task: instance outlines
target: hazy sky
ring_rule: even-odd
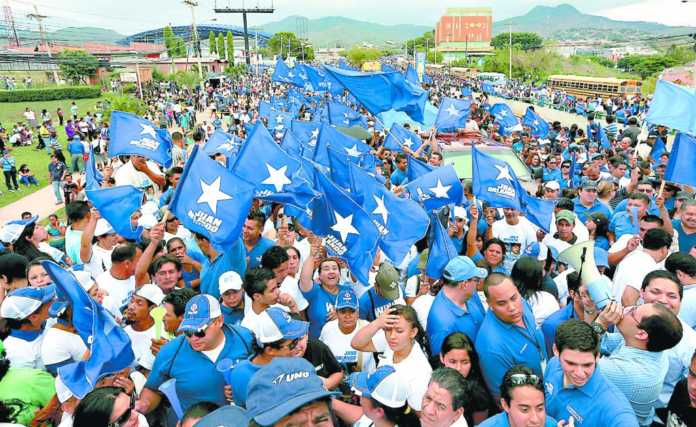
[[[658,22],[670,25],[696,25],[696,0],[684,3],[679,0],[491,0],[484,1],[447,0],[246,0],[246,7],[269,7],[272,1],[277,11],[272,15],[250,15],[249,26],[259,25],[293,15],[300,15],[315,18],[326,16],[342,16],[386,24],[408,23],[412,24],[433,25],[448,6],[489,6],[494,9],[494,21],[524,14],[536,5],[556,5],[564,3],[572,4],[582,12],[624,20],[641,20]],[[32,9],[31,4],[37,4],[40,13],[51,17],[46,21],[46,29],[53,30],[67,26],[93,26],[112,29],[123,34],[129,34],[163,26],[169,23],[181,25],[190,23],[190,9],[178,0],[10,0],[18,27],[27,28],[36,26],[25,17]],[[196,12],[198,22],[209,22],[217,16],[213,11],[215,0],[200,0]],[[241,16],[218,14],[216,22],[241,25]],[[218,7],[240,7],[244,0],[217,0]]]

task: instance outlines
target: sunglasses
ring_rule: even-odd
[[[194,332],[192,331],[186,331],[185,330],[184,335],[188,338],[194,337],[201,338],[205,337],[207,330],[207,329],[210,325],[210,323],[208,323],[199,330]]]
[[[525,374],[519,373],[521,374],[511,374],[510,379],[511,384],[516,386],[525,385],[532,385],[537,386],[540,382],[540,377],[536,375],[531,374]]]
[[[119,427],[125,425],[131,417],[131,414],[135,407],[136,401],[135,397],[135,393],[131,393],[129,397],[130,397],[130,403],[128,409],[116,420],[112,423],[108,423],[108,427]]]

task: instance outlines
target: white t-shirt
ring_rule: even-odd
[[[531,307],[535,318],[535,322],[538,328],[547,317],[560,309],[559,303],[558,303],[553,295],[545,291],[539,291],[527,300]]]
[[[341,331],[338,324],[338,320],[333,320],[325,324],[321,331],[320,340],[329,347],[339,363],[345,364],[361,362],[358,371],[372,373],[376,368],[374,358],[372,352],[360,352],[352,348],[351,344],[351,340],[360,329],[368,324],[367,320],[359,319],[356,327],[351,333],[345,334]]]
[[[226,340],[226,339],[223,333],[223,338],[221,342],[218,346],[213,349],[205,351],[201,351],[201,353],[205,355],[208,358],[214,363],[216,362],[219,356],[224,348]]]
[[[113,250],[109,250],[102,248],[96,243],[92,245],[92,252],[90,260],[85,265],[86,269],[90,272],[93,277],[95,277],[110,269],[112,264],[111,259],[111,254]]]
[[[86,346],[79,335],[54,327],[46,329],[41,348],[41,356],[45,365],[50,365],[60,363],[69,360],[77,361],[82,360],[87,350]]]
[[[154,361],[154,356],[150,349],[152,343],[151,340],[155,338],[155,329],[154,325],[143,331],[135,331],[130,324],[124,328],[124,330],[131,340],[131,344],[135,358],[136,363],[150,370]]]
[[[135,291],[135,277],[132,276],[124,280],[115,279],[111,274],[109,270],[108,270],[94,278],[99,288],[106,291],[109,294],[104,298],[103,305],[116,319],[120,319],[122,315],[119,309],[129,302],[130,295]]]
[[[428,293],[420,296],[411,304],[412,308],[416,311],[418,318],[419,322],[424,329],[427,329],[427,321],[430,310],[435,298],[434,296]]]
[[[146,181],[150,181],[146,174],[135,169],[135,168],[130,160],[129,161],[114,171],[114,178],[117,186],[128,185],[132,185],[138,188]],[[150,170],[157,174],[161,174],[159,167],[156,163],[148,160],[146,163]]]
[[[515,225],[509,225],[504,218],[494,222],[492,226],[492,235],[506,243],[506,253],[504,262],[504,266],[507,271],[511,271],[512,267],[516,261],[530,244],[537,241],[536,233],[537,227],[533,225],[530,221],[523,217],[519,217],[519,222]],[[517,253],[513,252],[512,244],[519,244],[520,248]]]
[[[25,368],[44,369],[44,364],[41,355],[41,348],[44,332],[32,341],[28,341],[9,335],[3,342],[6,355],[13,368]]]
[[[376,350],[383,353],[379,358],[379,362],[378,366],[393,366],[400,379],[405,383],[409,384],[408,403],[410,407],[417,411],[421,410],[423,397],[427,389],[431,377],[432,369],[425,354],[418,343],[414,342],[411,352],[406,359],[398,363],[393,362],[394,353],[388,345],[385,340],[373,339],[373,344]]]
[[[245,309],[244,316],[239,325],[248,329],[258,336],[257,331],[257,327],[259,320],[260,314],[255,313],[251,306],[252,306],[251,299],[246,300],[248,298],[245,294]]]
[[[305,310],[309,304],[300,291],[297,279],[288,275],[283,281],[280,285],[280,292],[285,293],[291,296],[295,302],[297,306],[299,311]],[[276,304],[275,306],[279,307],[286,311],[289,310],[287,306]]]
[[[643,279],[646,275],[652,271],[657,270],[662,268],[652,257],[642,250],[636,249],[625,257],[618,265],[614,275],[613,286],[614,296],[617,301],[621,301],[625,288],[628,286],[640,291]]]

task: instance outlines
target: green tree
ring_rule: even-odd
[[[188,55],[188,51],[187,49],[185,40],[181,37],[176,37],[175,40],[175,57],[183,57]]]
[[[378,49],[355,46],[346,52],[346,57],[350,63],[355,66],[360,67],[366,62],[378,60],[382,56],[382,52]]]
[[[225,59],[226,57],[225,41],[223,33],[222,32],[217,34],[217,52],[220,59]]]
[[[209,51],[211,55],[216,53],[217,51],[217,47],[216,40],[214,32],[210,31],[209,34],[208,40],[209,44]]]
[[[166,26],[163,31],[163,35],[165,47],[167,51],[167,55],[171,58],[175,58],[176,54],[177,43],[175,39],[175,36],[171,27],[172,26]]]
[[[230,65],[234,65],[234,41],[232,33],[228,31],[226,37],[226,39],[227,59]]]
[[[282,55],[283,59],[287,58],[289,56],[293,56],[297,58],[302,58],[302,45],[300,39],[299,40],[293,32],[279,32],[274,34],[268,42],[267,46],[271,51],[273,55]],[[305,58],[307,58],[307,52],[305,49]],[[313,58],[313,51],[312,56]]]
[[[426,48],[430,49],[435,47],[434,35],[434,31],[427,31],[421,36],[404,42],[407,50],[408,55],[413,56],[414,48],[418,51],[422,51],[426,49]]]
[[[539,34],[531,32],[512,32],[512,44],[513,46],[525,51],[530,50],[542,48],[543,40]],[[497,49],[509,47],[510,37],[510,33],[500,33],[491,40],[491,46]]]
[[[61,52],[58,56],[60,62],[59,67],[61,75],[67,80],[77,83],[86,83],[86,78],[95,74],[99,65],[96,57],[84,51],[77,50],[75,51],[66,51]]]
[[[430,49],[426,56],[426,60],[428,63],[435,64],[439,64],[443,62],[443,53],[439,52],[434,49]]]

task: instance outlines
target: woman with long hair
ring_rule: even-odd
[[[48,239],[48,233],[44,227],[35,223],[36,218],[32,218],[26,226],[13,246],[14,248],[14,252],[25,257],[30,261],[41,258],[51,259],[50,255],[43,252],[38,249],[38,244],[42,241]]]
[[[135,410],[135,396],[131,393],[129,396],[124,389],[118,387],[109,386],[94,389],[85,396],[80,402],[75,410],[73,423],[73,427],[107,427],[111,426],[128,427],[138,427],[140,423],[138,414]]]
[[[432,369],[428,359],[428,352],[427,337],[424,330],[418,320],[417,313],[412,307],[405,305],[394,305],[382,313],[378,318],[359,330],[351,342],[352,347],[359,351],[374,352],[382,353],[379,363],[379,367],[387,365],[393,366],[401,379],[409,384],[408,401],[409,406],[420,412],[423,395],[427,389]]]
[[[536,258],[524,256],[515,261],[510,277],[522,296],[531,307],[534,314],[537,327],[550,315],[560,309],[559,303],[553,295],[543,289],[543,284],[544,274],[542,265]]]
[[[595,241],[595,247],[601,248],[608,251],[612,243],[609,238],[608,231],[609,221],[603,213],[599,212],[592,213],[585,224],[588,230],[590,239]]]

